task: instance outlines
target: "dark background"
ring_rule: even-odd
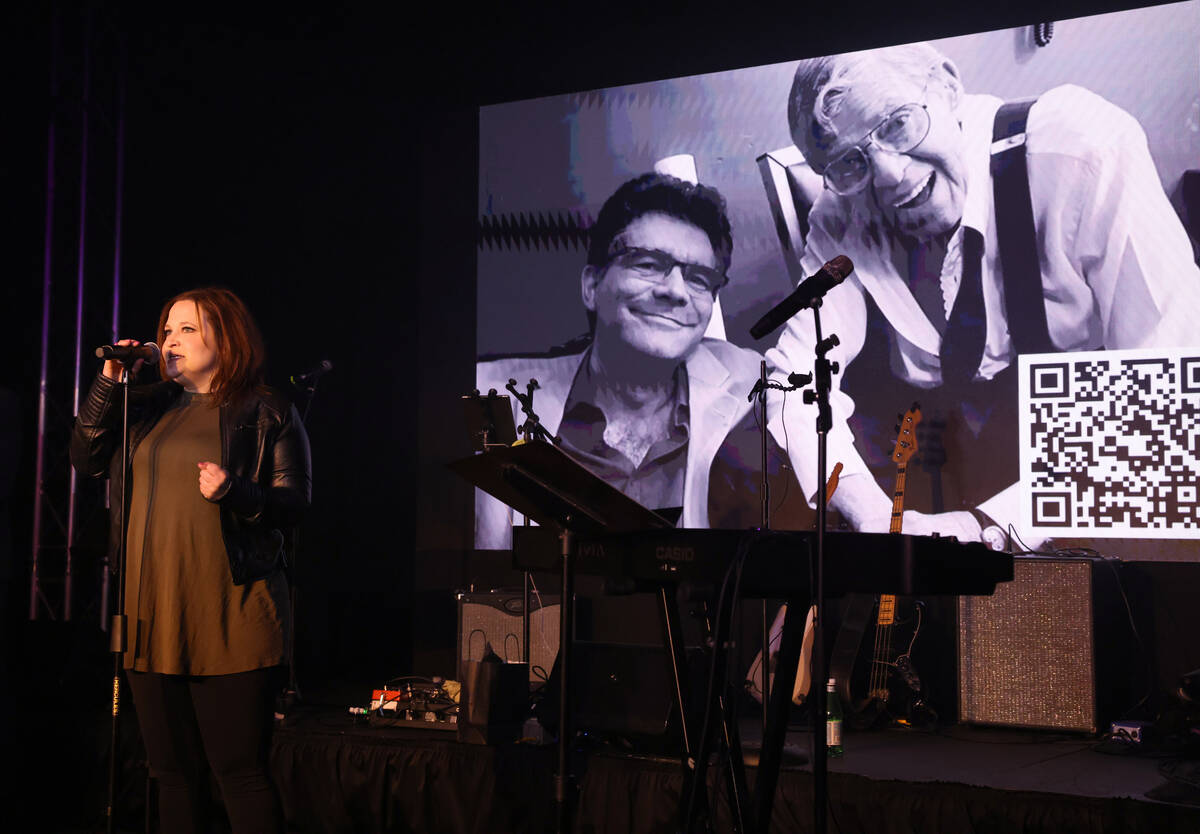
[[[107,705],[104,640],[99,631],[94,584],[104,520],[95,485],[86,485],[73,624],[27,620],[38,390],[48,125],[55,112],[57,150],[46,489],[57,506],[66,506],[65,444],[71,416],[78,225],[83,29],[91,13],[93,37],[83,385],[96,370],[90,350],[110,337],[117,78],[126,77],[121,335],[149,340],[162,301],[192,285],[223,284],[239,292],[257,315],[266,338],[275,385],[327,358],[336,367],[321,383],[307,420],[314,451],[314,507],[300,534],[298,664],[302,690],[361,704],[373,686],[395,675],[453,673],[454,589],[504,580],[504,569],[471,554],[471,491],[443,466],[468,451],[455,400],[472,387],[474,369],[477,113],[480,104],[712,71],[1128,8],[1111,0],[1048,3],[1024,0],[991,6],[956,2],[748,5],[622,2],[576,6],[496,7],[470,12],[456,3],[423,10],[299,12],[296,8],[136,12],[118,3],[61,4],[60,95],[51,98],[51,4],[3,14],[4,153],[0,157],[5,262],[0,307],[9,354],[0,365],[0,386],[15,403],[16,423],[0,426],[18,465],[0,480],[0,580],[6,584],[2,710],[39,716],[69,693],[69,714],[102,716]],[[62,589],[49,584],[47,596],[59,607]],[[0,737],[0,748],[37,755]],[[62,562],[44,555],[44,576]]]

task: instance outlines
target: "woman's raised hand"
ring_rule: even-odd
[[[111,359],[104,362],[102,370],[102,374],[109,379],[116,380],[120,379],[123,366],[121,362]],[[130,378],[137,375],[144,363],[144,360],[138,358],[129,369]],[[129,339],[123,339],[114,344],[118,346],[136,346],[140,345],[140,341]]]

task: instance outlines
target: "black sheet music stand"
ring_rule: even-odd
[[[517,437],[510,399],[507,395],[498,395],[494,389],[484,395],[477,392],[461,397],[464,418],[474,451],[485,451],[495,446],[507,446],[516,441]]]
[[[464,422],[472,442],[472,451],[483,452],[495,448],[507,447],[516,441],[517,433],[510,398],[491,389],[485,396],[477,390],[461,398]],[[528,671],[532,666],[532,656],[530,645],[531,578],[528,570],[524,570],[522,586],[521,633],[521,654]]]
[[[569,756],[574,727],[571,722],[572,686],[571,648],[574,618],[574,535],[579,534],[611,533],[670,528],[674,525],[597,477],[553,444],[536,440],[518,442],[511,446],[490,447],[480,454],[449,463],[448,467],[479,488],[545,527],[557,528],[561,545],[562,589],[561,594],[559,671],[560,675],[559,708],[558,771],[555,781],[558,830],[566,833],[571,827]]]

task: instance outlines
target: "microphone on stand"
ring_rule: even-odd
[[[290,382],[297,387],[309,387],[315,384],[319,378],[333,369],[333,363],[327,359],[322,361],[316,366],[306,373],[290,376]]]
[[[161,355],[159,347],[153,342],[149,342],[139,345],[106,345],[99,347],[95,350],[95,355],[100,359],[118,361],[126,364],[130,364],[139,359],[144,360],[149,363],[157,363]]]
[[[783,324],[800,310],[813,306],[818,301],[831,289],[841,283],[854,269],[851,260],[844,255],[839,255],[825,264],[812,276],[802,281],[792,293],[763,316],[750,330],[751,336],[756,339],[761,338]]]

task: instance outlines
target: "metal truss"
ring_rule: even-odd
[[[82,530],[102,527],[107,503],[106,485],[81,484],[66,455],[70,433],[87,382],[83,377],[85,346],[95,340],[111,341],[118,331],[121,281],[121,225],[123,213],[126,52],[123,40],[112,24],[97,20],[96,11],[66,5],[55,8],[50,28],[49,101],[47,130],[41,332],[29,597],[29,619],[79,620],[79,601],[87,596],[86,615],[90,619],[94,611],[101,628],[108,629],[109,568],[102,548],[82,546]],[[88,302],[89,286],[100,284],[111,297],[111,320],[99,321],[84,311],[101,309],[101,304]],[[83,550],[99,555],[90,561],[83,557]]]

